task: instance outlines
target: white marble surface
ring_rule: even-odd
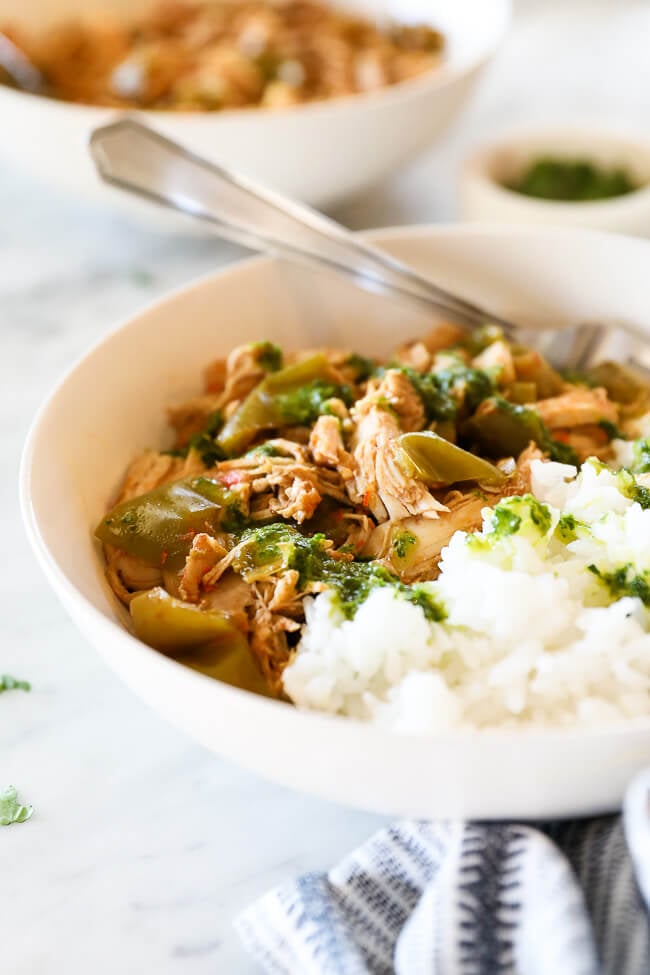
[[[140,705],[80,638],[49,591],[28,550],[19,519],[16,484],[19,455],[28,423],[39,402],[61,372],[110,325],[170,288],[236,256],[236,252],[210,240],[160,239],[119,219],[81,209],[73,201],[48,195],[15,172],[0,170],[0,296],[2,303],[0,362],[0,482],[3,549],[0,594],[3,625],[0,670],[33,681],[31,695],[15,692],[0,697],[0,785],[14,783],[36,811],[30,823],[0,830],[0,918],[2,969],[8,975],[104,973],[249,973],[255,970],[241,951],[230,925],[235,911],[271,886],[301,871],[324,868],[375,828],[380,819],[293,794],[221,762],[171,729]],[[454,171],[467,148],[494,133],[522,123],[557,121],[608,122],[645,128],[650,117],[649,7],[646,0],[528,0],[519,5],[512,33],[465,115],[443,146],[339,214],[354,227],[454,218]]]

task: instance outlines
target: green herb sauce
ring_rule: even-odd
[[[642,574],[635,574],[632,568],[629,564],[610,572],[602,571],[592,564],[587,567],[601,582],[608,590],[614,601],[627,596],[639,598],[646,606],[650,607],[650,584],[646,573]]]
[[[624,195],[634,191],[639,187],[626,170],[619,167],[611,168],[597,165],[589,160],[577,159],[573,160],[543,157],[532,162],[516,180],[505,185],[516,192],[527,196],[548,200],[570,202],[583,202],[607,199]]]
[[[392,547],[397,557],[403,560],[407,556],[411,548],[416,544],[417,540],[415,536],[410,532],[406,530],[401,530],[396,533],[392,543]]]
[[[283,351],[279,346],[268,341],[260,341],[253,344],[256,354],[256,358],[259,365],[268,372],[277,372],[283,367]]]
[[[312,582],[322,582],[335,591],[338,606],[345,617],[350,620],[373,589],[389,585],[405,599],[422,608],[428,620],[441,621],[446,617],[444,609],[435,598],[422,587],[404,585],[398,578],[382,566],[370,561],[346,561],[333,558],[325,547],[325,536],[321,534],[305,537],[295,529],[283,523],[272,523],[261,527],[244,531],[241,537],[243,551],[233,567],[240,572],[268,567],[274,572],[290,569],[298,571],[300,589]]]
[[[347,406],[351,405],[354,399],[353,393],[350,387],[346,385],[341,385],[322,379],[316,379],[290,392],[277,394],[274,399],[279,412],[284,421],[296,425],[309,425],[315,422],[318,417],[327,411],[327,402],[334,398],[341,399]]]

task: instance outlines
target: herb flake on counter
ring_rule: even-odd
[[[30,819],[33,813],[33,806],[23,804],[18,801],[17,790],[12,786],[8,786],[4,791],[0,791],[0,826],[5,826],[17,823],[23,823]]]
[[[28,682],[23,680],[19,680],[8,674],[0,675],[0,693],[13,690],[31,691],[31,684]]]

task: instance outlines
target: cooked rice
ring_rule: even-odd
[[[330,591],[310,599],[298,651],[284,673],[284,690],[299,707],[352,716],[406,732],[439,732],[461,728],[598,725],[650,715],[650,609],[650,546],[650,510],[629,496],[645,478],[614,472],[596,461],[588,461],[579,469],[558,463],[533,461],[532,492],[543,506],[541,513],[523,499],[508,499],[499,506],[513,531],[504,531],[493,509],[485,509],[482,531],[471,535],[457,531],[443,553],[439,580],[421,584],[444,604],[448,616],[444,622],[429,622],[421,609],[387,587],[374,590],[351,621],[343,618]],[[629,448],[618,443],[619,453],[628,456]],[[619,584],[602,581],[607,574]]]

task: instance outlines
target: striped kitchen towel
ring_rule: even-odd
[[[622,817],[529,825],[404,821],[379,832],[327,874],[307,874],[269,893],[239,916],[235,924],[246,947],[266,972],[275,975],[532,975],[650,975],[650,773],[637,778],[627,793]]]

